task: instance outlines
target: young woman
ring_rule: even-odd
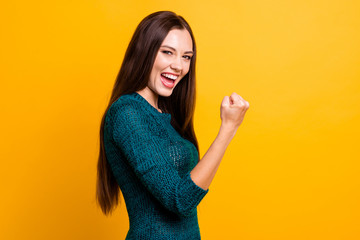
[[[195,100],[195,75],[196,47],[192,31],[187,22],[180,16],[168,11],[152,13],[140,22],[131,40],[115,83],[110,101],[102,120],[100,131],[100,151],[98,165],[97,190],[96,194],[97,200],[104,214],[109,214],[118,203],[120,189],[124,197],[129,217],[130,227],[126,239],[192,239],[200,239],[200,235],[196,208],[207,192],[227,147],[240,125],[249,106],[248,102],[235,93],[230,96],[225,96],[221,104],[220,114],[222,122],[219,132],[213,143],[201,160],[199,160],[198,145],[193,126],[193,119]]]

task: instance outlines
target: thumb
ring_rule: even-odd
[[[221,106],[223,107],[230,106],[230,101],[229,96],[225,96],[222,101]]]

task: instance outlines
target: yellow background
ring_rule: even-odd
[[[197,84],[198,90],[195,121],[202,156],[216,136],[220,124],[219,107],[222,97],[235,91],[249,101],[250,108],[243,123],[228,150],[207,195],[199,206],[199,222],[203,239],[285,240],[292,239],[360,239],[360,170],[359,161],[360,107],[360,1],[335,0],[306,0],[284,1],[275,0],[221,1],[161,1],[87,0],[23,1],[2,1],[0,12],[1,115],[0,222],[0,239],[8,240],[19,239],[125,239],[128,223],[124,202],[111,217],[105,217],[95,203],[95,185],[100,121],[108,100],[127,45],[137,25],[146,15],[159,10],[171,10],[185,17],[193,28],[198,46]]]

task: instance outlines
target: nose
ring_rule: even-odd
[[[175,71],[180,72],[183,68],[181,61],[182,60],[178,57],[177,56],[171,64],[170,67]]]

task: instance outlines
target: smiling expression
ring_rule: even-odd
[[[191,59],[193,55],[193,46],[192,39],[188,31],[184,29],[174,29],[170,30],[168,34],[162,43],[155,59],[148,83],[147,88],[151,90],[155,95],[159,96],[164,96],[166,97],[171,95],[173,90],[179,82],[189,71]]]

